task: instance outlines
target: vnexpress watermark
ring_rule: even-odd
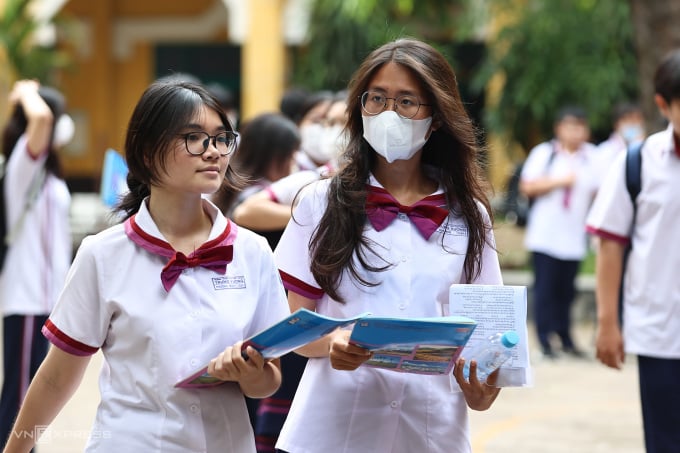
[[[71,439],[86,439],[90,438],[97,439],[111,439],[111,431],[103,430],[73,430],[53,429],[48,426],[38,425],[33,430],[27,431],[12,431],[12,436],[27,439],[33,439],[37,445],[48,444],[62,440]]]

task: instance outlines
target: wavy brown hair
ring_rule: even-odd
[[[433,109],[433,122],[440,123],[423,148],[422,164],[435,168],[437,179],[444,189],[448,208],[464,218],[467,224],[469,241],[464,263],[464,273],[467,281],[473,280],[481,272],[481,256],[491,224],[487,225],[477,203],[482,202],[491,217],[490,206],[486,191],[488,187],[478,161],[478,147],[475,129],[461,101],[454,72],[444,57],[428,44],[412,39],[400,39],[384,45],[370,53],[355,73],[349,86],[347,127],[350,139],[342,159],[346,163],[331,180],[327,196],[328,206],[310,240],[312,274],[323,290],[333,299],[342,302],[338,287],[342,273],[346,269],[354,280],[365,286],[374,286],[378,284],[361,276],[361,268],[375,273],[387,269],[391,263],[379,267],[371,266],[366,258],[371,254],[379,256],[363,233],[366,221],[365,204],[367,192],[366,184],[375,162],[375,153],[363,137],[363,131],[360,98],[377,71],[387,62],[395,62],[406,68],[416,76]],[[351,260],[356,253],[358,263]]]

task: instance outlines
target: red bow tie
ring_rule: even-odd
[[[188,257],[181,252],[176,252],[174,256],[170,259],[161,272],[161,279],[164,287],[168,292],[176,281],[184,269],[199,266],[212,270],[221,274],[225,274],[227,265],[232,261],[233,255],[233,245],[222,245],[202,250],[200,248],[188,256]]]
[[[376,231],[381,231],[387,227],[400,213],[406,214],[423,237],[428,240],[447,217],[449,213],[448,210],[440,207],[442,200],[440,196],[428,197],[410,206],[401,205],[398,201],[387,192],[379,188],[369,187],[369,190],[366,201],[366,213],[369,220]]]
[[[136,244],[148,252],[170,259],[161,271],[161,281],[166,291],[170,290],[184,269],[192,267],[201,266],[222,274],[226,274],[226,268],[233,258],[233,247],[232,243],[235,237],[236,226],[229,222],[223,233],[204,244],[188,256],[174,250],[170,244],[148,234],[138,226],[135,220],[135,214],[124,223],[126,235]]]

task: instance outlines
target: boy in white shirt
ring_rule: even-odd
[[[597,305],[598,309],[597,358],[606,366],[618,369],[622,367],[626,353],[637,354],[646,449],[648,453],[676,452],[680,443],[680,392],[676,390],[680,367],[680,293],[676,274],[680,264],[680,231],[676,226],[680,205],[680,127],[680,50],[675,50],[660,64],[655,75],[655,101],[660,111],[670,122],[668,128],[647,138],[642,149],[641,189],[634,206],[626,188],[625,167],[625,153],[618,156],[602,185],[587,220],[588,231],[599,236],[597,271]],[[623,289],[623,333],[619,322],[619,286],[624,270],[624,250],[628,244],[632,247],[626,261]]]
[[[595,146],[588,142],[589,128],[585,111],[578,107],[565,107],[557,113],[554,129],[555,138],[532,149],[523,167],[520,179],[520,189],[526,196],[534,199],[528,220],[525,238],[525,247],[531,252],[534,275],[533,293],[534,297],[534,312],[537,334],[544,357],[553,358],[557,355],[552,347],[553,336],[559,337],[563,352],[580,358],[584,353],[576,346],[571,335],[571,325],[570,314],[575,296],[575,281],[580,264],[587,252],[587,240],[584,228],[585,220],[597,186],[597,179],[594,171],[597,166]]]

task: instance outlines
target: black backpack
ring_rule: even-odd
[[[522,171],[525,161],[521,161],[515,168],[512,174],[506,183],[504,200],[500,209],[505,216],[506,222],[521,227],[526,226],[528,219],[530,210],[534,200],[521,193],[519,186]],[[553,139],[551,142],[552,149],[545,167],[544,172],[547,173],[556,155],[556,144]]]

